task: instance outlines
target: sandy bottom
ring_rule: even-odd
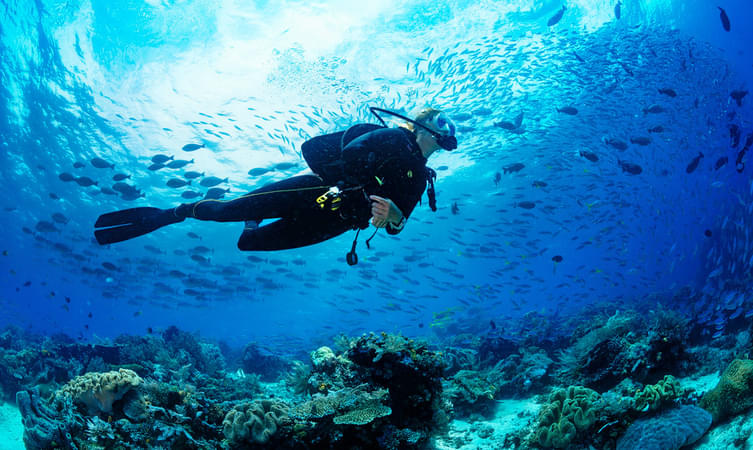
[[[450,430],[447,436],[436,440],[435,445],[438,450],[494,450],[502,448],[502,444],[508,434],[526,427],[536,416],[540,407],[531,398],[519,400],[501,400],[497,401],[494,417],[487,421],[479,421],[469,422],[461,420],[453,420],[450,424]]]
[[[5,403],[0,403],[0,450],[23,450],[24,448],[22,437],[24,428],[23,428],[21,415],[18,409],[13,405]]]

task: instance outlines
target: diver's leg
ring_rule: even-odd
[[[329,211],[318,211],[306,216],[286,217],[255,229],[245,228],[238,241],[238,249],[249,251],[270,251],[296,248],[315,244],[337,236],[352,228],[348,223],[340,219],[338,215]]]
[[[243,196],[230,200],[224,200],[208,199],[193,203],[181,205],[175,209],[177,215],[204,220],[227,222],[254,220],[293,216],[303,211],[317,207],[315,199],[329,188],[317,175],[303,175],[276,182],[255,190]]]

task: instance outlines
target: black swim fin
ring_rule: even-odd
[[[173,209],[164,209],[149,207],[138,207],[104,214],[99,217],[95,224],[95,238],[100,245],[110,244],[125,241],[148,233],[167,225],[183,221],[186,218],[176,216]]]

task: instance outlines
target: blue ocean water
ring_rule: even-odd
[[[537,316],[562,337],[572,332],[568,318],[590,307],[618,310],[656,302],[684,314],[705,338],[723,339],[734,320],[753,316],[748,282],[753,264],[751,163],[742,148],[753,133],[752,97],[732,98],[753,86],[753,14],[746,0],[705,1],[623,0],[618,20],[613,0],[501,1],[265,2],[184,0],[64,1],[0,0],[0,224],[4,231],[0,260],[0,326],[13,325],[43,335],[65,334],[86,343],[125,334],[157,334],[172,325],[237,347],[254,340],[275,351],[307,352],[334,339],[374,331],[437,339],[498,329],[509,337],[526,338],[521,318]],[[93,223],[101,213],[138,206],[172,207],[187,201],[183,192],[207,193],[202,178],[219,177],[227,199],[308,170],[299,148],[307,139],[361,122],[374,122],[369,105],[413,115],[426,105],[442,109],[458,123],[458,151],[435,153],[427,164],[437,170],[437,213],[430,211],[425,195],[399,236],[379,232],[367,249],[361,234],[356,267],[345,264],[355,231],[312,247],[278,252],[240,252],[235,245],[244,224],[185,221],[124,243],[100,247],[93,239]],[[150,170],[155,154],[189,162],[183,168]],[[131,198],[112,190],[118,173],[136,192]],[[168,187],[168,180],[185,179],[187,170],[203,174],[182,188]],[[724,30],[718,6],[723,7],[732,24]],[[547,24],[564,3],[567,9],[557,23]],[[731,126],[740,129],[740,143],[732,145]],[[92,159],[101,158],[113,167],[96,168]],[[183,151],[186,144],[204,145],[196,151]],[[65,173],[82,182],[62,181]]]

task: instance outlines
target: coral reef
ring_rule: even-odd
[[[313,449],[342,447],[369,448],[376,442],[383,448],[418,449],[426,447],[433,435],[447,423],[450,407],[443,396],[441,378],[444,367],[442,357],[425,345],[395,334],[367,335],[347,341],[345,350],[339,355],[326,346],[310,352],[312,366],[297,365],[293,377],[297,394],[286,389],[285,382],[263,383],[258,374],[246,373],[242,367],[229,374],[219,362],[224,358],[216,345],[198,341],[197,336],[170,328],[160,336],[120,337],[112,348],[117,355],[87,366],[117,370],[88,372],[71,377],[58,386],[50,400],[43,400],[37,390],[20,390],[16,398],[24,416],[27,446],[33,448],[246,448]],[[292,365],[276,355],[283,363],[278,369]],[[9,350],[14,355],[24,351],[29,349]]]
[[[263,381],[272,381],[284,374],[290,369],[290,363],[278,356],[272,353],[255,343],[250,343],[243,349],[240,366],[246,372],[259,374]]]
[[[566,389],[558,389],[550,394],[548,401],[542,408],[539,415],[537,429],[535,433],[535,440],[538,445],[547,448],[565,448],[579,439],[579,435],[588,431],[595,422],[597,417],[596,411],[601,400],[598,393],[590,389],[579,386],[571,386]]]
[[[718,422],[740,413],[753,406],[753,360],[734,359],[724,372],[717,386],[702,397],[699,405],[711,413],[714,422]]]
[[[688,357],[685,352],[685,344],[689,332],[687,319],[675,312],[658,307],[644,318],[633,311],[617,312],[606,318],[591,321],[581,332],[576,331],[576,336],[571,346],[561,350],[559,354],[558,376],[564,380],[573,383],[581,383],[596,390],[606,390],[613,387],[626,377],[643,382],[655,380],[657,375],[682,368]],[[635,330],[644,330],[640,334]]]
[[[271,400],[262,400],[234,406],[227,414],[223,421],[223,433],[232,445],[240,445],[246,443],[252,443],[263,444],[267,443],[287,417],[288,413],[288,406],[284,403]]]
[[[72,417],[72,405],[57,411],[44,404],[41,400],[38,389],[31,389],[27,391],[19,391],[16,395],[16,403],[22,415],[24,428],[24,443],[26,448],[30,450],[39,450],[52,448],[75,449],[76,447],[73,443],[72,433],[74,433],[77,425]]]
[[[672,375],[666,375],[660,382],[654,385],[647,385],[636,393],[634,407],[639,411],[657,411],[664,405],[680,397],[683,393],[679,383]]]
[[[121,399],[128,391],[142,383],[142,379],[132,370],[120,369],[121,370],[102,373],[89,373],[75,378],[65,385],[57,392],[56,396],[66,395],[70,396],[74,403],[85,405],[88,415],[93,415],[101,412],[106,413],[112,412],[114,402]]]
[[[703,409],[692,405],[686,405],[665,411],[653,417],[640,419],[633,423],[617,443],[617,450],[644,450],[657,449],[676,450],[684,446],[692,444],[698,440],[705,434],[712,422],[711,415]]]

